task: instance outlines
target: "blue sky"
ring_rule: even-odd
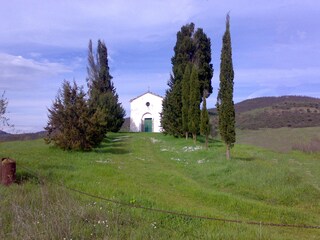
[[[301,95],[320,97],[320,17],[320,2],[316,0],[227,0],[223,1],[203,0],[164,0],[160,1],[144,0],[103,0],[99,1],[67,0],[13,0],[2,1],[0,11],[0,92],[5,90],[9,103],[8,110],[11,124],[15,125],[11,132],[27,132],[42,131],[47,121],[47,108],[50,107],[64,79],[71,81],[75,79],[79,85],[86,85],[87,47],[90,38],[95,45],[98,39],[105,40],[109,53],[109,61],[111,74],[121,101],[128,115],[130,114],[129,100],[147,91],[149,86],[153,93],[164,95],[171,70],[171,59],[176,39],[176,34],[184,24],[194,22],[197,27],[201,27],[212,40],[212,63],[214,67],[214,75],[213,80],[214,92],[207,101],[210,108],[215,105],[219,79],[219,70],[222,36],[225,29],[225,16],[230,10],[231,20],[231,32],[235,78],[234,101],[238,102],[250,98],[262,96]]]

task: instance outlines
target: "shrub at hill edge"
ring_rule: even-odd
[[[73,86],[67,81],[64,82],[50,110],[48,109],[49,113],[48,118],[49,118],[46,128],[47,134],[45,141],[48,145],[52,142],[57,146],[65,150],[90,150],[100,144],[103,139],[100,133],[105,128],[106,124],[104,120],[104,113],[98,110],[92,115],[90,112],[88,104],[83,89],[78,87],[74,81]]]

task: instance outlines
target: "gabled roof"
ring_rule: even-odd
[[[149,91],[146,92],[130,100],[130,102],[131,102],[143,96],[144,95],[148,94],[148,93],[161,98],[163,99],[163,97],[157,94],[153,93]]]

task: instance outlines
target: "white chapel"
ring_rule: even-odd
[[[161,119],[162,105],[163,97],[162,97],[149,91],[137,97],[130,100],[130,106],[131,110],[130,119],[130,132],[162,132],[161,123]]]

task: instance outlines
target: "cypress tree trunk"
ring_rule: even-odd
[[[207,133],[206,135],[205,138],[206,136],[205,141],[205,147],[207,151],[208,149],[208,137],[209,137]]]
[[[200,129],[201,134],[205,137],[205,146],[207,150],[208,148],[208,140],[210,132],[210,124],[209,117],[206,105],[206,95],[204,90],[203,97],[203,104],[201,112],[201,116]]]
[[[192,67],[190,63],[189,63],[186,68],[183,76],[182,83],[182,127],[184,132],[185,130],[186,139],[188,139],[189,129],[189,125],[188,127],[189,121],[189,112],[190,104],[189,100],[190,96],[190,81],[191,71]]]
[[[229,160],[230,160],[230,144],[227,144],[226,147],[226,159]]]

